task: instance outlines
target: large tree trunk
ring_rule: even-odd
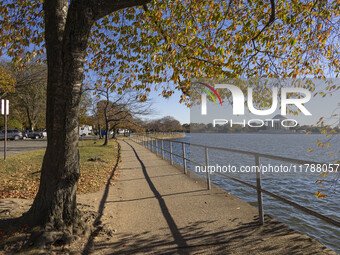
[[[69,0],[45,0],[44,4],[45,24],[45,37],[48,68],[47,97],[46,124],[48,135],[48,141],[41,172],[41,177],[39,190],[31,208],[23,218],[29,220],[30,225],[43,225],[48,229],[54,229],[63,230],[71,233],[79,217],[76,202],[77,183],[80,175],[79,168],[78,133],[80,102],[84,65],[89,34],[92,26],[96,20],[114,11],[124,8],[147,3],[150,0],[71,0],[69,6]]]
[[[40,188],[28,215],[31,224],[35,225],[46,224],[55,229],[68,229],[72,231],[73,224],[78,215],[76,207],[76,193],[79,174],[78,127],[79,109],[84,66],[88,37],[94,20],[90,13],[81,10],[85,8],[80,1],[74,1],[67,13],[68,0],[61,1],[45,1],[45,34],[47,54],[48,72],[47,110],[46,117],[48,137],[48,143],[42,166]]]

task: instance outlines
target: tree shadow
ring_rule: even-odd
[[[90,253],[93,246],[94,239],[96,235],[96,233],[100,231],[102,227],[100,226],[101,224],[101,219],[103,215],[106,201],[109,193],[110,185],[111,181],[113,178],[115,174],[118,167],[119,161],[120,163],[121,148],[119,144],[118,145],[118,151],[117,155],[118,155],[117,159],[110,176],[109,177],[106,183],[105,189],[99,205],[98,214],[98,215],[94,221],[93,224],[94,229],[90,235],[83,249],[82,253],[83,255],[88,254]]]
[[[157,198],[154,196],[149,196],[151,197],[147,197],[132,199],[124,200],[110,201],[105,202],[107,203],[119,203],[128,202],[144,200]],[[173,196],[185,194],[190,194],[198,192],[198,193],[206,190],[199,189],[199,190],[185,192],[181,192],[166,194],[160,196],[163,197]],[[205,194],[201,194],[200,196],[204,195]],[[194,194],[193,196],[195,196]]]
[[[133,181],[140,180],[145,180],[145,178],[134,178],[134,179],[118,180],[114,181],[118,183],[123,182]],[[158,176],[152,176],[152,178],[158,178],[172,176],[178,175],[182,175],[183,174],[177,173],[175,174],[160,175]],[[120,168],[120,170],[125,170],[121,168]],[[135,169],[137,169],[136,167]]]
[[[140,158],[133,146],[126,141],[124,139],[124,142],[130,146],[134,153],[142,168],[143,173],[146,180],[150,188],[158,202],[164,217],[172,234],[172,236],[175,241],[175,242],[179,247],[188,245],[186,243],[186,242],[178,228],[163,198],[154,185],[149,175],[143,162]]]
[[[266,225],[260,226],[257,222],[258,218],[254,218],[253,222],[240,224],[231,229],[227,230],[222,226],[218,231],[214,230],[209,230],[209,225],[214,223],[214,221],[195,221],[182,228],[178,229],[184,241],[182,245],[178,245],[177,241],[172,238],[173,233],[158,235],[147,232],[137,234],[131,233],[122,233],[116,235],[118,241],[112,242],[103,241],[96,243],[95,248],[96,252],[102,252],[106,254],[190,254],[288,254],[330,254],[328,249],[324,247],[319,243],[307,236],[299,234],[285,225],[267,216],[266,217]],[[157,233],[161,232],[161,228]]]

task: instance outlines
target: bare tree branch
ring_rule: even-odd
[[[272,24],[275,20],[275,0],[270,0],[271,4],[271,14],[269,19],[265,26],[261,29],[256,36],[251,39],[253,45],[255,50],[259,52],[262,52],[256,47],[255,40]]]
[[[268,21],[264,27],[262,29],[256,36],[252,38],[252,41],[255,41],[265,29],[271,25],[275,20],[275,0],[270,0],[271,4],[271,13],[270,17]]]

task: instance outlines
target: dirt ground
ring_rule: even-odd
[[[100,192],[78,195],[78,207],[83,215],[83,221],[87,223],[88,231],[83,236],[79,237],[75,236],[71,244],[63,245],[65,244],[59,245],[57,240],[52,240],[49,246],[41,247],[30,248],[28,241],[30,237],[30,233],[26,233],[25,229],[18,230],[10,227],[10,222],[6,224],[5,220],[19,217],[24,213],[29,210],[33,200],[29,199],[21,199],[13,198],[0,200],[0,255],[7,254],[88,254],[93,241],[104,241],[109,239],[114,235],[115,229],[112,228],[112,221],[113,217],[108,215],[102,214],[98,211],[98,204],[101,200],[103,195],[103,191]],[[10,235],[2,230],[10,231]]]

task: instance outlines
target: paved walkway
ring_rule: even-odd
[[[91,250],[95,254],[319,254],[335,254],[308,236],[297,233],[281,223],[267,216],[265,225],[261,226],[257,225],[257,209],[222,190],[214,187],[209,192],[206,188],[206,183],[194,176],[184,175],[183,171],[171,165],[140,145],[130,140],[120,140],[122,160],[119,170],[119,177],[114,181],[115,185],[110,187],[104,207],[104,218],[110,218],[116,231],[113,237],[107,240],[95,239]]]

